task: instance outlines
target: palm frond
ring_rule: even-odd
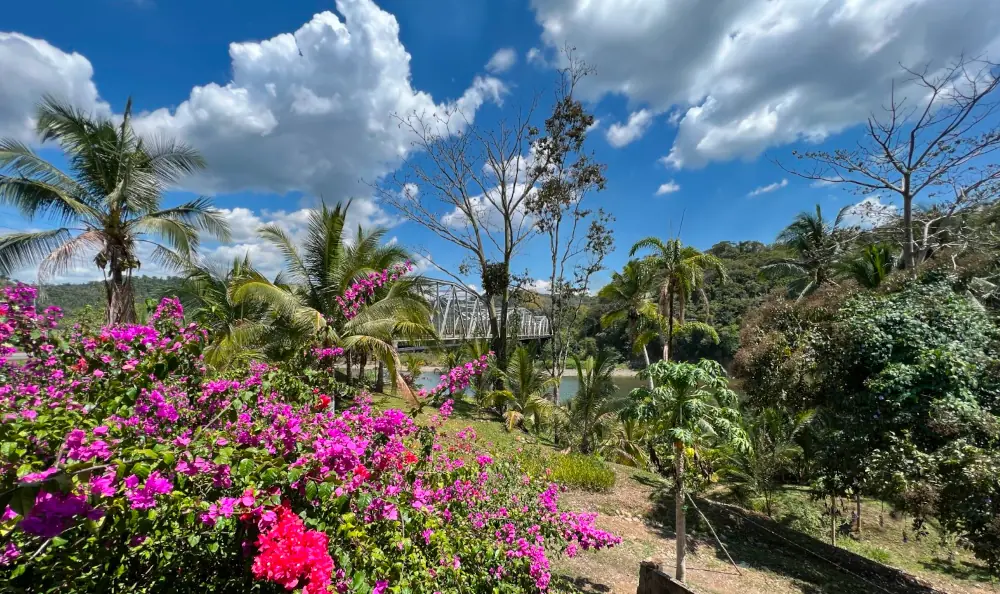
[[[33,232],[19,232],[0,236],[0,273],[9,276],[22,269],[40,262],[64,244],[72,239],[71,233],[66,227],[52,230]]]

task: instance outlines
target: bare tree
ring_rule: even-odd
[[[511,297],[511,262],[520,249],[537,231],[527,211],[527,202],[548,170],[550,156],[533,149],[541,139],[541,131],[531,123],[537,103],[535,99],[526,110],[518,110],[514,117],[501,119],[491,130],[484,129],[468,120],[460,111],[449,113],[415,113],[397,117],[401,126],[413,133],[414,155],[390,178],[375,188],[382,201],[394,207],[405,218],[422,226],[463,251],[464,258],[457,273],[440,267],[441,271],[465,285],[460,276],[477,270],[482,280],[482,291],[472,290],[483,303],[489,317],[492,346],[501,367],[507,363],[506,340]]]
[[[899,96],[894,82],[890,101],[881,114],[873,114],[868,118],[865,135],[852,150],[794,152],[795,157],[813,162],[809,170],[784,169],[806,179],[849,186],[858,193],[897,196],[902,204],[902,233],[903,263],[908,269],[918,265],[929,253],[918,244],[915,234],[915,200],[925,197],[932,202],[944,196],[947,203],[930,212],[947,213],[972,207],[971,197],[986,195],[979,190],[1000,178],[1000,165],[984,162],[984,158],[1000,148],[1000,132],[994,116],[999,103],[996,91],[1000,81],[995,63],[962,57],[945,69],[931,73],[929,66],[920,71],[906,69],[908,86],[922,95],[914,101]],[[935,216],[925,217],[923,231],[928,239],[935,224]]]

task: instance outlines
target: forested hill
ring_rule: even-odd
[[[83,283],[44,284],[38,303],[43,306],[55,305],[61,307],[67,315],[75,313],[89,305],[98,310],[103,310],[106,302],[105,291],[102,280]],[[175,295],[181,279],[177,277],[170,277],[166,278],[146,276],[133,277],[132,282],[135,289],[135,299],[137,304],[141,304],[148,298],[158,299],[164,296]]]

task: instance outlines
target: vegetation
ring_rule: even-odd
[[[39,277],[44,281],[69,270],[85,256],[96,251],[93,264],[103,272],[108,325],[136,321],[135,297],[131,274],[141,266],[143,248],[151,261],[172,265],[189,258],[199,245],[199,232],[206,232],[221,240],[228,240],[228,223],[205,197],[164,209],[161,196],[166,187],[206,165],[196,151],[182,144],[139,137],[131,127],[131,100],[126,106],[121,123],[93,118],[51,98],[46,98],[38,109],[36,128],[41,141],[57,142],[68,160],[71,174],[65,173],[13,138],[0,141],[0,205],[15,206],[28,221],[39,217],[51,219],[62,226],[49,230],[11,233],[0,237],[0,274],[8,275],[26,266],[39,264]]]

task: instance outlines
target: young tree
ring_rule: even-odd
[[[653,379],[654,389],[638,388],[632,392],[629,414],[647,425],[651,442],[668,442],[673,450],[676,535],[676,580],[685,581],[686,536],[685,499],[687,491],[685,468],[688,450],[704,443],[707,436],[716,443],[725,444],[736,450],[747,450],[750,446],[741,424],[737,395],[728,386],[728,379],[723,368],[716,361],[704,360],[697,364],[660,361],[643,372]]]
[[[824,218],[820,205],[816,204],[815,213],[805,211],[797,215],[791,224],[778,235],[778,243],[792,252],[795,258],[779,258],[762,267],[764,273],[794,275],[788,288],[789,294],[801,300],[825,284],[833,283],[836,270],[852,238],[845,235],[842,225],[847,209],[841,209],[834,221]]]
[[[141,266],[140,244],[151,245],[150,259],[171,265],[189,258],[199,245],[199,231],[205,231],[226,242],[230,228],[221,213],[212,207],[209,199],[201,198],[170,208],[160,208],[164,190],[181,178],[205,166],[198,152],[184,144],[142,138],[132,129],[131,99],[126,105],[121,123],[93,117],[47,96],[38,109],[36,126],[41,142],[56,141],[68,160],[70,174],[65,173],[23,144],[12,139],[0,139],[0,205],[14,206],[27,218],[44,217],[63,225],[53,230],[11,233],[0,237],[0,272],[7,274],[39,262],[39,278],[43,281],[62,273],[89,255],[104,275],[107,304],[107,325],[136,322],[132,272]]]
[[[905,69],[909,76],[905,83],[908,92],[918,96],[913,102],[906,96],[899,97],[894,83],[889,103],[881,114],[873,114],[868,118],[866,134],[854,150],[793,152],[796,157],[813,163],[808,170],[787,169],[790,173],[820,182],[844,185],[861,194],[885,194],[898,198],[902,205],[902,258],[904,267],[913,268],[928,254],[919,248],[914,235],[915,202],[924,197],[934,201],[945,188],[952,191],[939,212],[952,216],[956,210],[965,210],[990,197],[979,190],[1000,180],[1000,164],[982,159],[1000,148],[1000,130],[993,116],[998,106],[998,64],[963,57],[946,68],[933,72],[927,67],[920,71]],[[924,231],[929,234],[937,217],[926,217]]]
[[[546,309],[550,321],[552,336],[546,343],[551,377],[560,379],[565,371],[572,332],[582,309],[582,301],[589,291],[591,276],[602,269],[604,259],[613,249],[613,238],[609,225],[614,219],[602,210],[592,211],[584,206],[585,197],[589,192],[602,190],[605,184],[604,167],[583,151],[587,133],[595,119],[573,95],[578,82],[591,71],[567,52],[570,66],[562,70],[553,111],[545,123],[545,136],[539,139],[534,147],[537,154],[545,156],[532,167],[541,168],[537,191],[529,196],[525,206],[540,234],[548,240],[550,260],[549,279],[549,296]],[[555,382],[552,394],[553,403],[558,404],[560,400],[560,382]]]
[[[421,226],[463,251],[466,257],[457,273],[440,270],[465,285],[460,276],[476,270],[481,278],[482,290],[473,292],[482,301],[489,317],[492,346],[501,368],[506,366],[510,306],[512,298],[511,265],[515,256],[538,231],[529,207],[545,182],[558,178],[554,172],[563,171],[580,189],[593,187],[601,178],[601,169],[582,156],[582,138],[592,118],[573,101],[565,80],[578,80],[582,64],[572,61],[570,68],[560,79],[556,105],[543,133],[533,122],[537,102],[512,117],[502,119],[489,131],[470,121],[460,112],[440,114],[416,113],[398,117],[401,125],[413,134],[414,157],[376,190],[382,201],[392,206],[405,218]]]
[[[658,325],[657,307],[648,300],[654,286],[654,280],[650,269],[636,261],[630,261],[623,267],[622,272],[613,272],[611,282],[600,290],[598,294],[599,298],[606,303],[607,310],[602,316],[600,322],[603,327],[608,327],[621,322],[625,322],[633,351],[642,353],[646,368],[650,368],[650,358],[646,347],[651,331],[648,327]],[[651,376],[648,385],[653,388]]]

